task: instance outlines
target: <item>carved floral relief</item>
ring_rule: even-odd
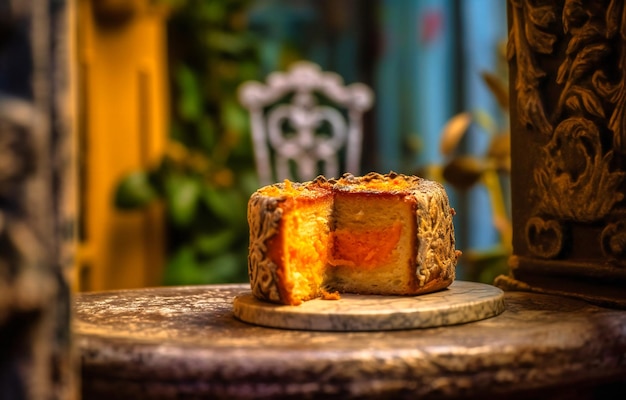
[[[250,232],[250,238],[248,262],[248,269],[251,287],[255,296],[275,302],[280,302],[280,294],[276,289],[278,280],[276,264],[267,257],[267,240],[276,234],[278,230],[279,222],[282,216],[282,210],[279,206],[279,200],[275,199],[270,199],[257,195],[252,195],[248,208],[248,217]],[[252,211],[258,209],[263,210],[259,213]],[[256,264],[256,268],[251,267]]]
[[[626,255],[626,231],[622,217],[625,177],[622,155],[626,155],[626,47],[626,9],[622,0],[590,2],[579,0],[566,0],[562,2],[510,0],[511,21],[507,54],[508,60],[517,66],[514,82],[517,98],[518,121],[528,135],[537,134],[541,153],[531,170],[537,191],[532,192],[534,207],[524,231],[526,244],[533,255],[546,259],[558,258],[562,253],[565,239],[572,224],[593,224],[605,219],[609,222],[598,238],[603,254],[613,261],[618,260]],[[543,67],[550,64],[541,62],[548,56],[559,60],[558,68]],[[556,88],[558,101],[554,102],[547,98],[547,86]]]

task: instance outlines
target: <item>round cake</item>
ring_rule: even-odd
[[[371,173],[360,177],[346,174],[339,179],[326,179],[321,176],[312,181],[301,183],[287,181],[261,188],[251,196],[248,206],[248,218],[250,233],[248,268],[252,292],[259,299],[281,304],[296,305],[317,297],[338,298],[340,293],[387,295],[418,295],[446,288],[454,281],[456,264],[460,253],[455,247],[453,220],[454,210],[450,207],[448,197],[442,185],[419,177],[392,173],[386,174]]]

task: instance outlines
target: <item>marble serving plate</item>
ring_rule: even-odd
[[[502,290],[494,286],[475,282],[455,281],[446,289],[433,293],[416,296],[387,296],[342,294],[340,300],[330,300],[314,299],[297,306],[279,305],[259,300],[250,293],[245,293],[235,297],[233,304],[233,310],[235,317],[245,322],[268,327],[290,329],[324,331],[375,331],[426,328],[460,324],[476,321],[496,316],[505,310],[504,294]]]

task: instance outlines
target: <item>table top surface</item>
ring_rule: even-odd
[[[626,311],[598,307],[579,300],[548,295],[518,292],[505,292],[506,310],[497,316],[476,322],[436,328],[365,332],[324,332],[267,328],[239,321],[233,316],[233,298],[250,291],[247,284],[152,288],[76,294],[74,311],[74,332],[81,358],[84,390],[93,395],[114,392],[150,398],[175,398],[181,395],[217,398],[311,398],[362,398],[427,396],[441,398],[451,398],[484,394],[508,396],[512,393],[529,393],[535,390],[562,390],[575,384],[588,386],[594,383],[626,380]]]

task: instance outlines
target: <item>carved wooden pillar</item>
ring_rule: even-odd
[[[510,66],[512,155],[513,255],[510,262],[510,276],[497,278],[497,285],[575,296],[606,305],[626,308],[626,7],[623,0],[578,1],[508,0],[509,37],[507,54]]]
[[[71,134],[68,104],[69,89],[70,1],[55,1],[52,6],[48,0],[13,1],[0,0],[0,399],[77,399],[76,366],[73,357],[70,329],[70,291],[67,277],[71,275],[72,227],[70,173]]]

